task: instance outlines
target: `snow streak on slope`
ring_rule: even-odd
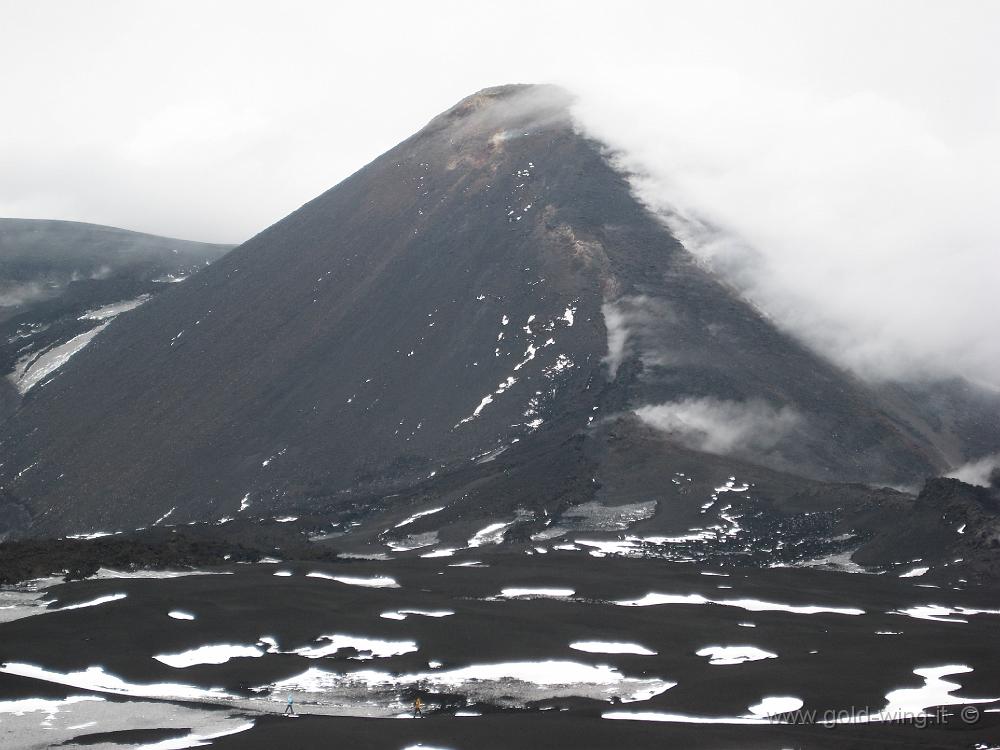
[[[78,335],[66,342],[50,349],[31,361],[25,363],[9,376],[21,394],[24,394],[62,366],[86,346],[100,333],[106,328],[110,320],[84,333]]]

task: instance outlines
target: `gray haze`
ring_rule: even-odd
[[[1000,387],[1000,314],[994,300],[1000,277],[1000,224],[995,207],[1000,181],[999,3],[891,2],[508,3],[491,5],[452,2],[339,4],[312,2],[0,2],[0,97],[0,216],[73,219],[207,241],[240,242],[370,161],[466,94],[485,86],[511,82],[555,82],[575,91],[581,128],[607,142],[645,200],[682,234],[691,250],[725,275],[778,322],[866,377],[915,377],[955,372]]]

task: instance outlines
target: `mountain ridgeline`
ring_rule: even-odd
[[[194,272],[226,252],[233,246],[167,238],[112,227],[67,221],[0,218],[0,321],[5,321],[67,294],[91,286],[118,284],[167,283]]]
[[[18,408],[23,394],[42,383],[53,369],[66,361],[117,315],[131,309],[188,277],[228,251],[232,246],[172,239],[105,226],[66,221],[0,218],[0,373],[8,376],[0,379],[0,423]]]
[[[830,364],[776,327],[699,264],[635,197],[600,145],[580,134],[572,122],[567,94],[549,86],[510,86],[480,91],[437,117],[412,137],[203,270],[116,320],[42,388],[28,392],[4,427],[0,511],[10,536],[149,526],[170,513],[170,523],[261,513],[354,509],[418,489],[504,510],[529,502],[549,511],[597,499],[610,505],[668,494],[677,466],[740,467],[797,487],[814,480],[916,485],[966,457],[960,442],[937,440],[934,424],[903,394],[890,399]]]

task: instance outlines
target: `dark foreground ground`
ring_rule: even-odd
[[[213,741],[215,748],[354,748],[361,750],[390,750],[415,746],[427,748],[482,748],[486,750],[509,750],[517,748],[723,748],[737,750],[772,750],[780,748],[818,748],[840,750],[879,748],[973,748],[987,736],[997,737],[1000,721],[993,720],[992,731],[954,727],[916,729],[912,727],[838,727],[830,729],[814,726],[787,727],[670,725],[648,722],[613,722],[580,713],[553,715],[535,714],[457,719],[434,716],[416,724],[402,721],[307,717],[296,723],[269,716],[259,721],[253,731]]]
[[[651,560],[593,557],[582,551],[551,551],[541,556],[488,551],[487,547],[435,558],[237,565],[212,571],[230,575],[194,575],[165,579],[107,578],[56,585],[42,592],[48,606],[7,605],[8,622],[0,622],[0,746],[7,747],[187,747],[201,740],[219,748],[547,748],[984,748],[1000,746],[1000,702],[998,614],[971,611],[1000,609],[998,588],[949,580],[825,572],[805,569],[733,570]],[[772,695],[800,698],[804,711],[839,711],[845,717],[884,710],[890,691],[923,685],[913,669],[961,664],[974,670],[945,677],[956,685],[938,695],[946,710],[924,706],[933,717],[901,723],[842,723],[827,729],[805,714],[783,716],[796,724],[746,722],[749,707]],[[508,679],[477,675],[435,682],[434,676],[483,665],[541,663],[539,674],[558,674],[566,664],[611,667],[612,681]],[[212,644],[255,647],[258,653],[216,662],[173,667],[152,657],[174,655]],[[695,652],[710,645],[751,645],[777,656],[739,664],[715,665]],[[382,655],[354,645],[309,659],[309,650],[325,645],[324,635],[351,636],[382,644],[413,643]],[[569,647],[578,640],[638,643],[655,655],[591,653]],[[616,602],[641,599],[651,593],[700,596],[710,601],[624,607]],[[609,712],[647,712],[675,715],[673,722],[603,719]],[[306,575],[317,572],[340,577],[391,579],[397,587],[376,588]],[[658,683],[662,688],[646,699],[621,703],[627,684]],[[28,711],[24,699],[65,700],[68,696],[104,698]],[[572,589],[550,596],[500,597],[503,588]],[[85,671],[95,666],[121,680],[97,690]],[[426,702],[426,719],[402,721],[417,694]],[[279,715],[288,692],[293,692],[301,717],[287,720]],[[454,612],[446,616],[381,617],[401,609]],[[219,688],[225,695],[178,701],[193,689]],[[782,611],[775,604],[865,613]],[[125,597],[75,609],[54,610],[122,593]],[[23,664],[45,669],[44,679],[26,678]],[[347,678],[378,673],[384,678],[360,684]],[[190,621],[167,616],[177,609],[195,617]],[[912,610],[932,604],[944,609]]]

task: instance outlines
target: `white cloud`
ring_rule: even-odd
[[[958,479],[968,484],[986,487],[991,486],[991,476],[993,472],[1000,468],[1000,453],[972,461],[957,468],[946,476]]]
[[[791,407],[776,407],[758,399],[741,402],[707,398],[690,398],[677,401],[641,407],[634,412],[646,423],[666,433],[680,444],[692,449],[720,455],[739,454],[761,455],[771,451],[803,424],[802,417]]]
[[[738,286],[783,326],[868,378],[892,378],[957,373],[994,383],[1000,359],[1000,338],[982,335],[1000,322],[994,301],[1000,265],[1000,226],[991,203],[1000,186],[1000,142],[996,130],[942,132],[927,121],[926,113],[880,93],[862,90],[838,95],[766,83],[733,73],[690,71],[693,78],[667,86],[668,95],[649,96],[641,85],[590,84],[577,109],[587,130],[617,149],[617,162],[633,173],[636,192],[684,238],[689,249]]]
[[[629,356],[638,355],[644,364],[663,363],[668,356],[663,349],[664,343],[658,335],[664,324],[673,320],[675,316],[668,301],[643,295],[630,295],[603,304],[602,311],[607,332],[608,351],[604,359],[610,379],[614,379],[620,366]]]
[[[601,307],[607,332],[608,350],[604,360],[608,367],[610,379],[614,379],[621,364],[625,357],[629,333],[625,313],[612,303],[606,303]]]

